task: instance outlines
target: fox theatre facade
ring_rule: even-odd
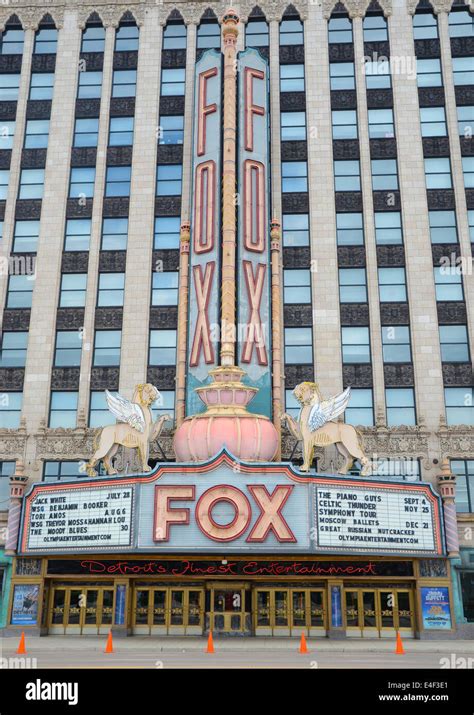
[[[212,630],[215,635],[299,636],[303,630],[309,636],[352,637],[392,637],[398,629],[406,637],[423,637],[427,632],[452,631],[449,565],[445,557],[440,499],[429,485],[320,475],[306,477],[287,464],[256,465],[239,461],[225,451],[201,465],[161,464],[148,476],[83,479],[62,485],[36,484],[25,498],[10,608],[10,623],[45,634],[101,634],[112,628],[115,635],[202,635]],[[31,620],[22,620],[21,596],[36,604]]]

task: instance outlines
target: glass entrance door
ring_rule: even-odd
[[[176,634],[200,635],[203,631],[203,615],[204,593],[203,589],[197,588],[138,586],[134,589],[133,602],[133,634]]]
[[[209,627],[215,633],[223,633],[236,634],[243,633],[247,627],[247,614],[245,610],[245,589],[241,587],[227,588],[214,587],[211,591],[211,610],[209,616]]]
[[[308,635],[326,635],[326,618],[325,595],[324,589],[297,588],[282,589],[276,588],[255,588],[253,595],[254,630],[256,635],[299,635],[303,631]]]
[[[86,586],[82,587],[70,586],[56,586],[52,588],[48,622],[48,629],[51,634],[106,634],[112,624],[114,596],[114,589],[110,586]]]
[[[359,637],[395,637],[398,629],[403,637],[414,637],[414,601],[412,589],[381,589],[349,589],[344,592],[346,632],[348,636]]]

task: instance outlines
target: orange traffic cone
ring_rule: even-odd
[[[105,650],[105,653],[109,654],[114,652],[113,647],[112,632],[110,629],[109,633]]]
[[[399,654],[406,654],[405,653],[401,637],[399,631],[397,631],[396,648],[395,654]]]
[[[25,645],[25,635],[23,631],[22,631],[20,640],[18,648],[16,652],[18,654],[27,654],[26,648]]]
[[[212,632],[211,630],[209,633],[207,645],[206,653],[211,654],[215,653],[214,652],[214,648]]]
[[[303,654],[307,654],[308,652],[306,640],[304,632],[302,632],[301,636],[299,649],[299,653]]]

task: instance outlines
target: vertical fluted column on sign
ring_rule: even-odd
[[[441,473],[438,477],[438,486],[443,502],[444,521],[445,527],[446,545],[449,558],[455,558],[459,557],[459,540],[457,524],[455,501],[456,477],[451,471],[448,459],[444,459],[441,465]]]
[[[221,365],[230,366],[235,365],[235,355],[236,275],[235,255],[236,251],[236,216],[235,205],[236,183],[236,47],[239,16],[230,8],[223,17],[224,75],[223,134],[222,221],[222,277],[221,300]]]
[[[177,359],[176,382],[176,426],[179,427],[184,419],[185,413],[186,391],[185,393],[186,377],[187,349],[187,333],[189,290],[189,262],[190,240],[190,222],[181,223],[180,242],[179,285],[179,299],[177,333]]]
[[[10,491],[10,500],[8,514],[7,531],[5,545],[5,555],[14,555],[16,551],[19,530],[20,526],[21,506],[23,497],[28,480],[28,476],[24,475],[24,463],[19,459],[16,464],[15,473],[11,476],[9,481]]]
[[[272,328],[272,404],[273,420],[278,436],[278,449],[275,458],[278,462],[281,458],[281,424],[280,420],[282,411],[282,338],[281,315],[282,304],[281,297],[282,290],[280,261],[281,245],[281,233],[280,222],[276,219],[272,219],[271,226],[271,266]]]

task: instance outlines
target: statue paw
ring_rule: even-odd
[[[94,477],[98,475],[97,471],[94,468],[90,467],[86,469],[86,472],[89,477]]]
[[[143,467],[143,472],[148,472],[152,471],[152,468],[148,465],[147,465]]]
[[[107,474],[110,476],[118,474],[118,471],[116,469],[110,468],[112,469],[107,470]]]

